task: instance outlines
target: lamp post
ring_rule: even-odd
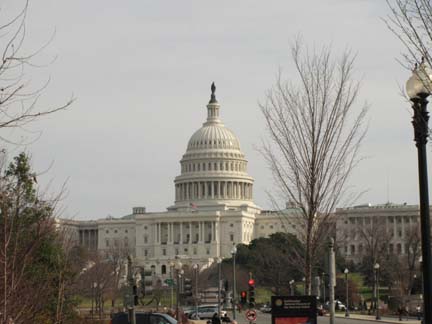
[[[177,285],[176,292],[176,318],[179,322],[179,308],[180,290],[180,280],[182,265],[182,264],[179,259],[175,264],[176,274],[176,287]]]
[[[323,290],[323,304],[325,304],[326,295],[326,291],[325,286],[326,288],[325,276],[325,272],[322,272],[322,276]]]
[[[349,271],[346,267],[344,271],[345,276],[346,290],[346,302],[345,313],[345,317],[349,317],[349,301],[348,292],[349,294],[348,285],[348,275]]]
[[[376,310],[376,320],[380,320],[379,307],[379,271],[380,265],[377,263],[375,263],[374,268],[375,276],[375,280],[376,292],[375,290],[376,296],[375,302]]]
[[[199,268],[198,264],[194,264],[193,267],[195,274],[195,314],[198,315],[198,282]]]
[[[233,246],[231,252],[233,263],[233,294],[232,298],[233,316],[234,321],[236,318],[236,262],[235,262],[237,250],[236,246]]]
[[[295,282],[294,280],[290,280],[289,283],[290,291],[290,295],[292,296],[294,295],[293,286],[294,282]]]
[[[423,265],[422,256],[420,256],[419,259],[420,274],[421,278],[421,290],[420,288],[421,295],[421,299],[423,299],[424,293],[424,287],[423,272],[422,273],[423,269]]]
[[[420,205],[421,231],[421,243],[423,266],[423,295],[424,323],[432,323],[432,262],[431,248],[430,227],[429,200],[428,185],[426,145],[429,133],[428,128],[428,123],[427,98],[431,92],[431,74],[422,58],[422,63],[414,69],[413,73],[406,84],[406,90],[409,97],[412,102],[412,106],[414,113],[412,122],[414,129],[414,139],[416,143],[418,158],[418,169],[419,183]]]
[[[219,256],[217,259],[218,269],[218,315],[220,318],[221,310],[221,301],[220,297],[221,293],[221,264],[222,260]]]
[[[97,284],[98,283],[94,282],[92,284],[92,297],[91,314],[91,319],[93,319],[94,309],[94,301],[96,301],[95,292],[95,291]]]
[[[174,287],[174,269],[175,265],[174,261],[171,261],[170,264],[170,277],[171,281],[170,288],[170,308],[172,311],[173,307],[173,303]]]
[[[307,278],[303,277],[302,279],[303,287],[303,295],[306,295],[306,288],[305,279]]]

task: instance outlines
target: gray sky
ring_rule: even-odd
[[[264,1],[260,0],[178,1],[40,0],[31,1],[28,17],[26,49],[37,48],[55,31],[55,38],[38,58],[43,63],[56,56],[55,62],[44,68],[28,71],[34,83],[50,77],[51,81],[40,101],[40,107],[62,104],[73,93],[77,100],[69,111],[58,113],[31,125],[29,129],[39,134],[17,131],[12,136],[39,139],[14,151],[24,149],[31,152],[35,168],[40,171],[48,170],[39,180],[51,192],[55,192],[66,180],[68,193],[62,203],[65,208],[64,216],[88,219],[128,214],[133,206],[146,206],[149,211],[165,210],[174,200],[173,179],[179,172],[179,161],[193,132],[201,126],[206,117],[206,105],[209,99],[211,82],[215,81],[223,122],[238,136],[249,163],[249,174],[255,178],[255,202],[265,209],[270,207],[265,191],[271,190],[272,181],[264,160],[255,148],[265,135],[264,122],[257,103],[264,98],[265,91],[273,85],[280,66],[286,78],[293,76],[289,51],[290,44],[300,33],[307,44],[319,46],[332,43],[336,56],[348,47],[357,53],[356,77],[363,80],[359,105],[365,101],[371,105],[369,131],[361,152],[366,158],[356,170],[349,184],[359,191],[368,190],[358,202],[384,203],[389,198],[392,202],[417,204],[418,198],[416,155],[409,106],[399,94],[399,85],[404,84],[410,75],[396,61],[403,49],[381,20],[388,12],[385,1],[365,0]],[[18,10],[18,0],[5,0],[1,6],[2,22]]]

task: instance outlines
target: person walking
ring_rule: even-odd
[[[421,320],[421,308],[419,304],[417,304],[416,309],[417,320]]]
[[[405,304],[404,310],[405,312],[407,322],[409,319],[409,308],[407,304]]]
[[[402,305],[399,305],[398,308],[397,312],[398,310],[399,321],[402,321],[403,310]]]
[[[217,313],[214,313],[214,314],[211,320],[211,324],[221,324],[220,318]]]

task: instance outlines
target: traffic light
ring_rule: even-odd
[[[192,280],[188,278],[184,278],[183,287],[183,295],[186,297],[191,297],[193,295],[192,288]]]
[[[139,303],[138,297],[138,293],[137,289],[138,290],[136,285],[133,285],[132,289],[133,291],[133,298],[134,304],[136,307]]]
[[[141,271],[141,278],[140,287],[141,297],[143,297],[152,293],[153,287],[153,271],[151,270],[146,269],[142,268]]]
[[[241,302],[242,304],[246,304],[247,300],[247,292],[245,291],[241,291],[240,295],[241,297]]]
[[[249,288],[249,306],[250,308],[254,308],[255,306],[255,280],[251,278],[248,282]]]

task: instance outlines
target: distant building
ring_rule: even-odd
[[[357,263],[361,261],[363,257],[367,252],[369,242],[373,240],[388,252],[400,256],[407,255],[412,245],[413,236],[418,239],[420,222],[419,211],[419,205],[396,204],[388,203],[380,205],[373,205],[369,204],[356,206],[348,208],[338,208],[335,213],[336,227],[336,239],[341,253],[346,259]]]
[[[239,141],[232,131],[224,126],[219,116],[220,106],[212,89],[212,95],[207,107],[207,118],[202,127],[195,132],[190,139],[185,153],[180,161],[180,174],[174,179],[175,191],[175,202],[164,212],[148,213],[144,207],[133,207],[132,214],[119,218],[110,218],[91,221],[79,221],[61,220],[61,223],[75,230],[75,235],[80,244],[89,248],[104,251],[120,247],[127,249],[134,255],[136,264],[153,269],[158,275],[167,275],[171,263],[176,256],[187,260],[191,264],[198,264],[202,269],[214,262],[216,258],[230,257],[233,246],[240,243],[247,244],[256,237],[267,237],[273,233],[287,230],[278,213],[268,212],[261,213],[261,209],[253,203],[253,186],[254,180],[247,172],[247,161],[244,154],[241,150]]]

